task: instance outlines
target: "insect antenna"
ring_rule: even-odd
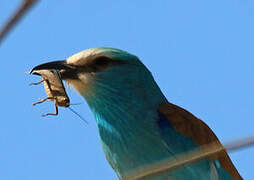
[[[89,123],[79,114],[73,109],[69,107],[67,108],[79,117],[79,118],[87,124]]]
[[[84,103],[82,103],[72,103],[69,105],[80,105]]]

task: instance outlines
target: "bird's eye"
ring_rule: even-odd
[[[94,63],[96,66],[106,66],[110,63],[110,59],[106,57],[101,57],[97,59],[96,59]]]
[[[94,59],[90,62],[89,67],[91,72],[100,72],[110,68],[113,66],[120,64],[120,62],[119,61],[114,59],[114,60],[108,57],[102,56],[101,56]]]

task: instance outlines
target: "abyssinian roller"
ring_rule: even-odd
[[[196,149],[201,149],[204,144],[215,143],[221,145],[217,137],[205,123],[186,110],[169,102],[163,94],[154,79],[151,73],[138,58],[138,57],[122,50],[111,48],[93,48],[78,53],[62,61],[57,61],[46,63],[37,66],[32,70],[54,69],[59,71],[63,79],[77,90],[80,95],[84,97],[95,117],[98,126],[101,142],[106,158],[121,180],[129,176],[129,173],[146,166],[155,164],[165,159],[174,159],[178,156]],[[238,180],[242,179],[225,150],[194,163],[183,166],[163,173],[144,177],[139,180]]]

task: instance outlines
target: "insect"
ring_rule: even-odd
[[[55,113],[50,113],[44,114],[41,116],[56,115],[54,116],[58,115],[58,106],[63,107],[69,107],[70,105],[70,101],[68,96],[65,90],[60,74],[58,70],[50,69],[48,70],[35,70],[31,72],[32,74],[39,75],[43,78],[42,79],[40,82],[34,83],[29,84],[32,85],[37,85],[42,83],[43,81],[44,85],[45,91],[48,97],[44,99],[40,99],[40,101],[33,104],[34,105],[36,105],[42,103],[46,101],[54,101],[55,105]]]

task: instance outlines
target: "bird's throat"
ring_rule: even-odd
[[[163,97],[156,102],[151,102],[149,103],[145,101],[139,102],[142,99],[126,99],[122,97],[110,97],[108,96],[103,98],[94,98],[92,103],[89,97],[87,100],[90,107],[93,112],[96,119],[100,135],[102,145],[107,159],[113,168],[115,169],[119,176],[123,176],[127,172],[146,164],[158,161],[168,156],[168,150],[164,143],[161,139],[156,122],[158,115],[157,110],[158,106],[164,99]],[[145,154],[144,149],[150,149]]]

